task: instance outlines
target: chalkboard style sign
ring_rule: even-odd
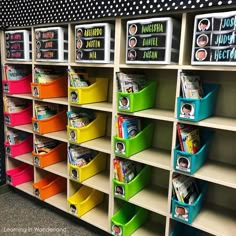
[[[68,60],[68,34],[67,29],[60,27],[51,27],[49,28],[43,28],[35,29],[35,41],[36,61],[48,61],[63,62]]]
[[[168,17],[161,18],[155,18],[136,20],[127,21],[126,40],[126,64],[167,64],[178,63],[179,53],[180,24],[179,22],[172,18]]]
[[[114,59],[114,25],[107,23],[97,23],[93,24],[87,24],[79,25],[75,26],[75,61],[81,63],[85,62],[86,63],[111,63]]]
[[[236,65],[236,32],[235,34],[236,26],[236,11],[230,11],[232,12],[215,13],[199,15],[195,16],[192,50],[192,58],[191,63],[194,65],[219,65],[217,64],[226,65]]]
[[[31,60],[31,54],[32,56],[31,49],[31,35],[30,31],[24,30],[17,30],[13,31],[6,31],[5,34],[6,56],[6,60],[14,60],[27,61]]]

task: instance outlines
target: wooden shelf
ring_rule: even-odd
[[[28,153],[18,156],[17,156],[12,159],[15,159],[28,164],[33,165],[33,158],[32,153]],[[33,147],[32,148],[33,150]]]
[[[107,232],[110,232],[109,224],[109,220],[107,207],[105,203],[106,202],[104,202],[93,209],[84,215],[79,219],[81,219]]]
[[[213,71],[236,71],[236,70],[235,66],[225,66],[217,65],[209,66],[203,65],[205,66],[199,65],[200,66],[187,65],[183,65],[182,64],[181,69],[186,70],[196,70]]]
[[[30,195],[34,196],[33,189],[33,181],[30,181],[16,186],[14,187]]]
[[[7,124],[7,127],[12,128],[23,131],[30,133],[33,133],[33,129],[32,124],[24,124],[26,125],[12,126],[8,126]]]
[[[198,122],[187,122],[179,120],[178,122],[180,123],[184,123],[193,124],[193,125],[206,127],[219,129],[231,131],[236,131],[236,118],[217,117],[215,116],[214,118],[214,116]]]
[[[98,175],[93,176],[90,178],[82,182],[82,184],[95,189],[105,193],[108,194],[110,193],[110,189],[109,172],[107,171],[103,171],[103,172],[96,174]]]
[[[75,63],[74,62],[70,63],[70,66],[73,67],[95,67],[99,66],[101,68],[113,68],[114,66],[114,64],[109,63],[105,64],[101,63],[97,64],[99,63]]]
[[[112,103],[106,102],[97,102],[99,103],[94,103],[88,104],[78,105],[70,104],[70,106],[74,106],[79,107],[90,109],[102,111],[108,112],[112,112]]]
[[[168,65],[149,64],[138,64],[138,68],[143,69],[166,69],[164,70],[168,69],[177,70],[183,68],[180,65],[176,64]],[[119,68],[123,69],[124,68],[137,69],[137,64],[121,64],[120,63]]]
[[[35,101],[38,101],[51,103],[63,105],[66,105],[67,107],[68,103],[68,98],[66,97],[60,97],[58,98],[42,99],[40,99],[34,98]]]
[[[67,133],[67,131],[65,130],[61,130],[63,131],[60,131],[49,133],[42,135],[43,136],[54,139],[60,141],[64,142],[68,142]]]
[[[3,94],[6,96],[20,98],[24,99],[33,100],[32,95],[31,93],[27,94]]]
[[[129,159],[135,161],[152,166],[167,170],[171,170],[171,153],[170,151],[154,148],[150,148],[145,150],[130,157]]]
[[[144,224],[133,233],[132,236],[161,236],[165,235],[165,226],[157,222],[147,220],[149,221]]]
[[[92,140],[79,144],[80,146],[96,150],[102,152],[106,153],[111,154],[111,138],[107,137],[102,137],[100,138],[99,138]]]
[[[169,216],[168,207],[168,191],[159,187],[153,186],[147,186],[149,187],[145,188],[132,197],[129,201],[130,202],[134,204],[154,212],[164,216]]]
[[[37,65],[44,65],[59,66],[67,66],[70,64],[67,62],[51,62],[43,61],[41,62],[37,61],[36,63],[36,61],[30,64]]]
[[[134,116],[146,118],[153,119],[168,121],[173,122],[175,121],[174,112],[174,111],[163,110],[155,109],[149,109],[145,110],[131,113],[118,112],[121,114],[134,115]]]
[[[67,165],[67,161],[62,161],[64,162],[59,162],[55,164],[48,166],[44,168],[43,169],[50,172],[63,177],[66,178],[68,177]]]
[[[67,208],[67,196],[66,192],[62,192],[62,193],[57,194],[49,198],[44,200],[45,202],[49,203],[49,204],[54,206],[66,212],[68,211]]]
[[[6,59],[5,64],[18,64],[16,65],[21,64],[28,65],[32,65],[32,62],[30,61],[18,61],[20,60],[16,61],[12,60],[11,61],[7,60]]]
[[[195,227],[211,234],[219,236],[230,236],[235,235],[236,229],[236,218],[235,211],[233,211],[214,205],[205,205],[207,206],[203,206],[203,207],[198,215],[192,224]]]
[[[193,176],[200,179],[201,179],[218,184],[219,184],[232,188],[236,189],[236,166],[233,166],[228,164],[212,161],[207,161]]]

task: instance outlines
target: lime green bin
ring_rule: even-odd
[[[157,82],[155,81],[147,81],[147,86],[140,91],[139,92],[131,93],[118,92],[117,95],[117,110],[123,112],[134,112],[147,109],[153,107],[155,103],[156,90],[157,86]]]
[[[114,152],[116,156],[122,157],[126,157],[126,158],[131,156],[148,148],[152,145],[152,139],[154,128],[154,123],[148,123],[143,122],[142,126],[143,128],[136,136],[131,138],[127,139],[120,138],[116,136],[114,138]]]
[[[114,195],[115,197],[123,199],[127,201],[129,199],[140,191],[149,183],[151,175],[151,167],[149,166],[144,166],[142,170],[137,175],[133,180],[128,183],[121,182],[115,179],[113,179],[113,187]]]
[[[135,231],[147,220],[148,214],[148,210],[142,208],[135,205],[129,203],[125,203],[119,211],[112,217],[111,222],[111,233],[114,235],[124,236],[128,236],[132,234]]]

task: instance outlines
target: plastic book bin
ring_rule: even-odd
[[[107,117],[106,113],[100,112],[96,112],[95,116],[97,117],[90,123],[86,126],[79,128],[74,128],[70,126],[67,126],[67,133],[70,144],[71,143],[79,144],[96,138],[101,137],[105,135],[106,123],[106,117]]]
[[[174,150],[174,169],[181,172],[191,174],[191,175],[195,173],[205,162],[208,156],[209,148],[213,133],[209,131],[201,129],[200,134],[200,139],[203,144],[199,151],[197,153],[193,154],[186,152],[180,150],[180,146],[178,145]]]
[[[105,153],[98,153],[94,159],[90,161],[87,165],[80,167],[70,164],[69,165],[69,174],[71,178],[77,181],[81,182],[95,175],[104,170],[105,170],[106,166],[106,158],[107,158]]]
[[[66,179],[62,177],[51,174],[48,174],[48,175],[39,181],[33,184],[35,196],[42,200],[44,200],[48,198],[66,190],[67,184]]]
[[[32,76],[31,74],[24,77],[19,80],[11,80],[13,81],[6,80],[2,80],[3,92],[3,93],[8,94],[18,94],[31,93],[31,88],[30,84],[32,80]]]
[[[185,120],[190,121],[197,122],[213,115],[215,108],[219,86],[220,85],[212,84],[204,84],[203,86],[203,90],[206,95],[203,98],[199,99],[193,99],[178,97],[177,100],[177,118],[180,120]],[[189,114],[185,114],[182,110],[182,108],[186,105],[191,108],[191,110]]]
[[[145,166],[137,175],[135,178],[128,183],[121,182],[115,179],[113,179],[113,186],[114,196],[125,200],[128,201],[129,199],[140,191],[149,183],[151,175],[151,167],[149,166]]]
[[[44,154],[38,154],[33,151],[32,153],[33,155],[34,165],[43,168],[59,162],[66,160],[67,156],[67,144],[65,143],[61,143],[53,149],[48,153]]]
[[[33,114],[32,105],[31,105],[19,112],[10,113],[6,112],[4,112],[4,120],[6,125],[14,126],[26,124],[30,124],[32,122],[32,118]]]
[[[88,81],[92,84],[90,85],[91,86],[78,88],[74,87],[69,87],[68,91],[69,103],[74,104],[84,104],[100,102],[105,101],[107,100],[108,84],[108,79],[106,78],[96,78],[96,82]]]
[[[22,155],[26,153],[31,153],[33,148],[33,135],[30,135],[25,139],[20,142],[21,143],[10,145],[9,141],[4,143],[5,148],[5,152],[7,156],[14,158],[14,157]]]
[[[86,186],[81,186],[77,192],[75,194],[68,198],[68,202],[69,212],[79,217],[83,216],[85,214],[94,208],[103,201],[104,195],[104,193]]]
[[[118,210],[116,214],[111,218],[111,231],[112,235],[116,235],[123,236],[130,235],[135,231],[147,220],[148,214],[148,210],[144,209],[140,207],[129,203],[125,203],[122,207],[122,208]]]
[[[194,220],[198,214],[201,209],[202,206],[206,195],[207,189],[207,183],[203,181],[198,181],[198,184],[200,193],[198,197],[194,203],[192,204],[187,204],[179,201],[173,198],[172,199],[172,204],[171,208],[172,214],[172,218],[181,222],[188,223],[186,224],[191,224]]]
[[[43,84],[35,83],[31,83],[31,88],[32,96],[36,98],[44,99],[48,98],[65,97],[67,96],[67,79],[63,78],[57,78],[59,79],[55,79],[54,81]]]
[[[54,115],[49,118],[41,120],[39,120],[33,117],[32,119],[33,131],[40,134],[44,134],[58,131],[67,129],[66,128],[67,122],[67,118],[66,111],[62,111],[60,112],[59,112],[55,115]]]
[[[157,86],[157,82],[155,81],[148,81],[148,82],[147,86],[140,91],[138,92],[132,93],[128,93],[118,92],[117,95],[117,107],[118,111],[125,112],[134,112],[147,109],[153,107],[155,103],[156,90]]]
[[[143,123],[143,129],[134,137],[129,139],[125,139],[114,136],[114,151],[115,155],[121,157],[125,157],[127,158],[150,147],[152,143],[152,139],[154,128],[154,124],[152,123]]]
[[[33,180],[33,166],[29,165],[25,163],[23,163],[17,167],[7,171],[6,170],[7,182],[13,186],[16,186]]]
[[[177,222],[176,225],[175,225],[173,230],[170,234],[170,236],[200,236],[200,230],[197,229],[192,227],[185,224],[184,224]]]

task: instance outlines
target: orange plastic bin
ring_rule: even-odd
[[[48,175],[39,181],[33,184],[35,196],[42,200],[44,200],[61,192],[65,191],[67,186],[66,179],[62,177],[51,174],[48,174]]]
[[[67,156],[67,144],[65,143],[61,143],[53,149],[48,153],[44,154],[38,154],[33,151],[32,153],[33,155],[34,161],[34,165],[35,165],[42,168],[46,167],[61,161],[66,160]]]
[[[46,98],[65,97],[67,96],[67,79],[63,78],[58,78],[51,82],[45,83],[46,84],[40,83],[31,83],[31,88],[32,96],[38,98],[42,99]]]
[[[49,133],[58,131],[62,130],[66,130],[67,120],[67,118],[66,111],[62,111],[54,115],[49,118],[43,120],[39,120],[33,117],[32,119],[33,131],[38,133],[41,134]]]

